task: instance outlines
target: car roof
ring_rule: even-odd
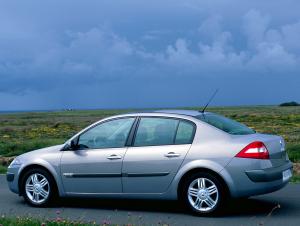
[[[191,110],[175,109],[163,109],[159,110],[151,110],[141,111],[126,113],[129,114],[136,114],[151,113],[155,114],[159,113],[166,114],[170,114],[181,115],[193,117],[197,116],[204,113],[195,110]],[[203,114],[207,114],[210,112],[206,112]]]
[[[163,110],[157,110],[152,112],[159,113],[175,114],[182,115],[193,116],[193,117],[198,115],[202,113],[201,112],[194,110],[189,110],[173,109],[167,109]]]

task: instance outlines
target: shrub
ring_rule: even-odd
[[[300,106],[300,104],[294,101],[290,101],[292,102],[286,102],[279,105],[280,106]]]

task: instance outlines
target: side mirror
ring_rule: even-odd
[[[76,139],[71,140],[69,148],[72,150],[77,150],[78,148],[78,138],[74,138]]]
[[[76,142],[73,140],[71,140],[70,145],[70,149],[72,150],[76,150],[77,146]]]

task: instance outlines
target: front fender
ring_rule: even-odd
[[[31,166],[39,166],[44,168],[48,170],[53,177],[56,183],[58,189],[59,195],[60,196],[64,196],[65,194],[64,190],[61,188],[63,188],[61,179],[60,174],[60,169],[58,163],[57,165],[53,165],[46,161],[42,159],[36,159],[30,162],[31,163],[23,164],[20,168],[17,176],[22,175],[22,174],[24,170],[25,169]],[[19,178],[17,178],[18,182],[19,184]]]

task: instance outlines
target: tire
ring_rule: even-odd
[[[207,172],[199,172],[192,175],[185,179],[181,188],[180,194],[180,198],[184,205],[195,214],[201,216],[205,216],[214,215],[220,212],[225,202],[226,194],[224,187],[218,178],[211,174]]]
[[[54,180],[52,176],[46,170],[39,168],[35,168],[27,171],[24,175],[22,179],[22,189],[23,193],[22,193],[25,200],[28,204],[34,207],[44,207],[48,206],[53,203],[57,193],[56,190],[56,185]]]

